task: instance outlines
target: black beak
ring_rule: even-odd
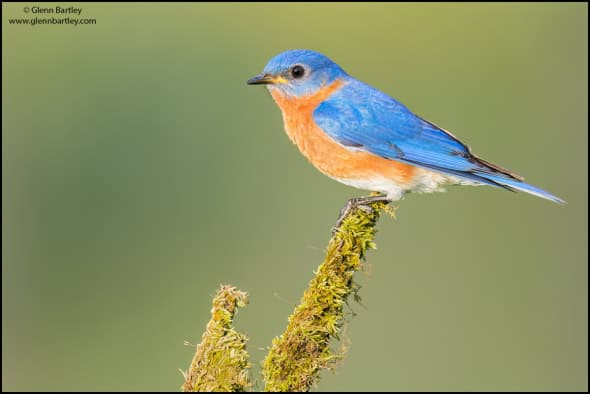
[[[270,75],[263,73],[251,78],[247,81],[248,86],[249,85],[261,85],[272,84],[275,82],[275,78],[271,75]]]

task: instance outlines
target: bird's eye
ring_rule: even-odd
[[[291,76],[292,74],[293,78],[298,79],[304,76],[305,72],[305,70],[302,66],[298,65],[296,65],[291,68]]]

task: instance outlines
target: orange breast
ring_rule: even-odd
[[[336,81],[315,94],[300,98],[293,98],[283,95],[276,89],[271,89],[271,95],[282,111],[285,129],[292,142],[296,144],[304,156],[317,168],[323,173],[333,178],[366,180],[378,177],[383,177],[401,185],[408,184],[415,175],[416,167],[392,160],[385,159],[367,152],[349,150],[337,143],[317,126],[313,118],[313,111],[327,98],[342,86],[342,81]]]

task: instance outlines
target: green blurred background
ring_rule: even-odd
[[[369,254],[370,274],[359,274],[364,308],[355,303],[346,333],[352,342],[348,356],[334,373],[324,373],[317,390],[587,390],[587,82],[587,4],[72,4],[83,8],[82,17],[97,18],[96,26],[9,26],[8,18],[31,16],[22,10],[34,3],[2,4],[2,107],[3,173],[2,385],[5,390],[178,390],[193,352],[183,341],[198,343],[209,316],[211,297],[220,283],[230,283],[251,294],[251,304],[239,313],[235,326],[250,337],[249,348],[256,376],[271,339],[280,334],[319,261],[339,209],[347,199],[364,193],[327,179],[306,162],[283,132],[280,113],[265,90],[244,84],[273,56],[286,49],[309,48],[328,54],[353,75],[399,99],[417,113],[459,135],[479,155],[526,176],[528,181],[569,201],[564,207],[534,197],[490,188],[454,188],[441,195],[409,195],[400,205],[397,222],[385,217],[379,222],[378,249]]]

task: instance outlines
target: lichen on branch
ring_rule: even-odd
[[[211,312],[211,319],[207,325],[206,330],[203,334],[201,343],[197,345],[195,354],[188,371],[185,375],[185,382],[182,387],[183,392],[204,391],[208,392],[215,391],[223,391],[227,392],[244,391],[251,386],[249,371],[250,366],[246,349],[247,337],[235,331],[232,325],[234,315],[238,312],[236,308],[245,306],[248,301],[248,295],[234,287],[226,285],[222,285],[213,300],[213,306]]]
[[[263,374],[266,391],[308,391],[322,369],[329,369],[334,366],[334,362],[344,356],[334,352],[330,347],[330,343],[333,338],[338,339],[338,333],[344,322],[344,306],[349,296],[355,293],[357,287],[353,281],[353,274],[362,267],[362,261],[368,249],[374,248],[375,225],[383,208],[388,214],[393,212],[384,202],[375,202],[368,205],[354,208],[342,221],[339,227],[335,230],[327,248],[326,256],[304,294],[300,303],[289,318],[288,326],[283,334],[273,340],[270,350],[263,364]]]

